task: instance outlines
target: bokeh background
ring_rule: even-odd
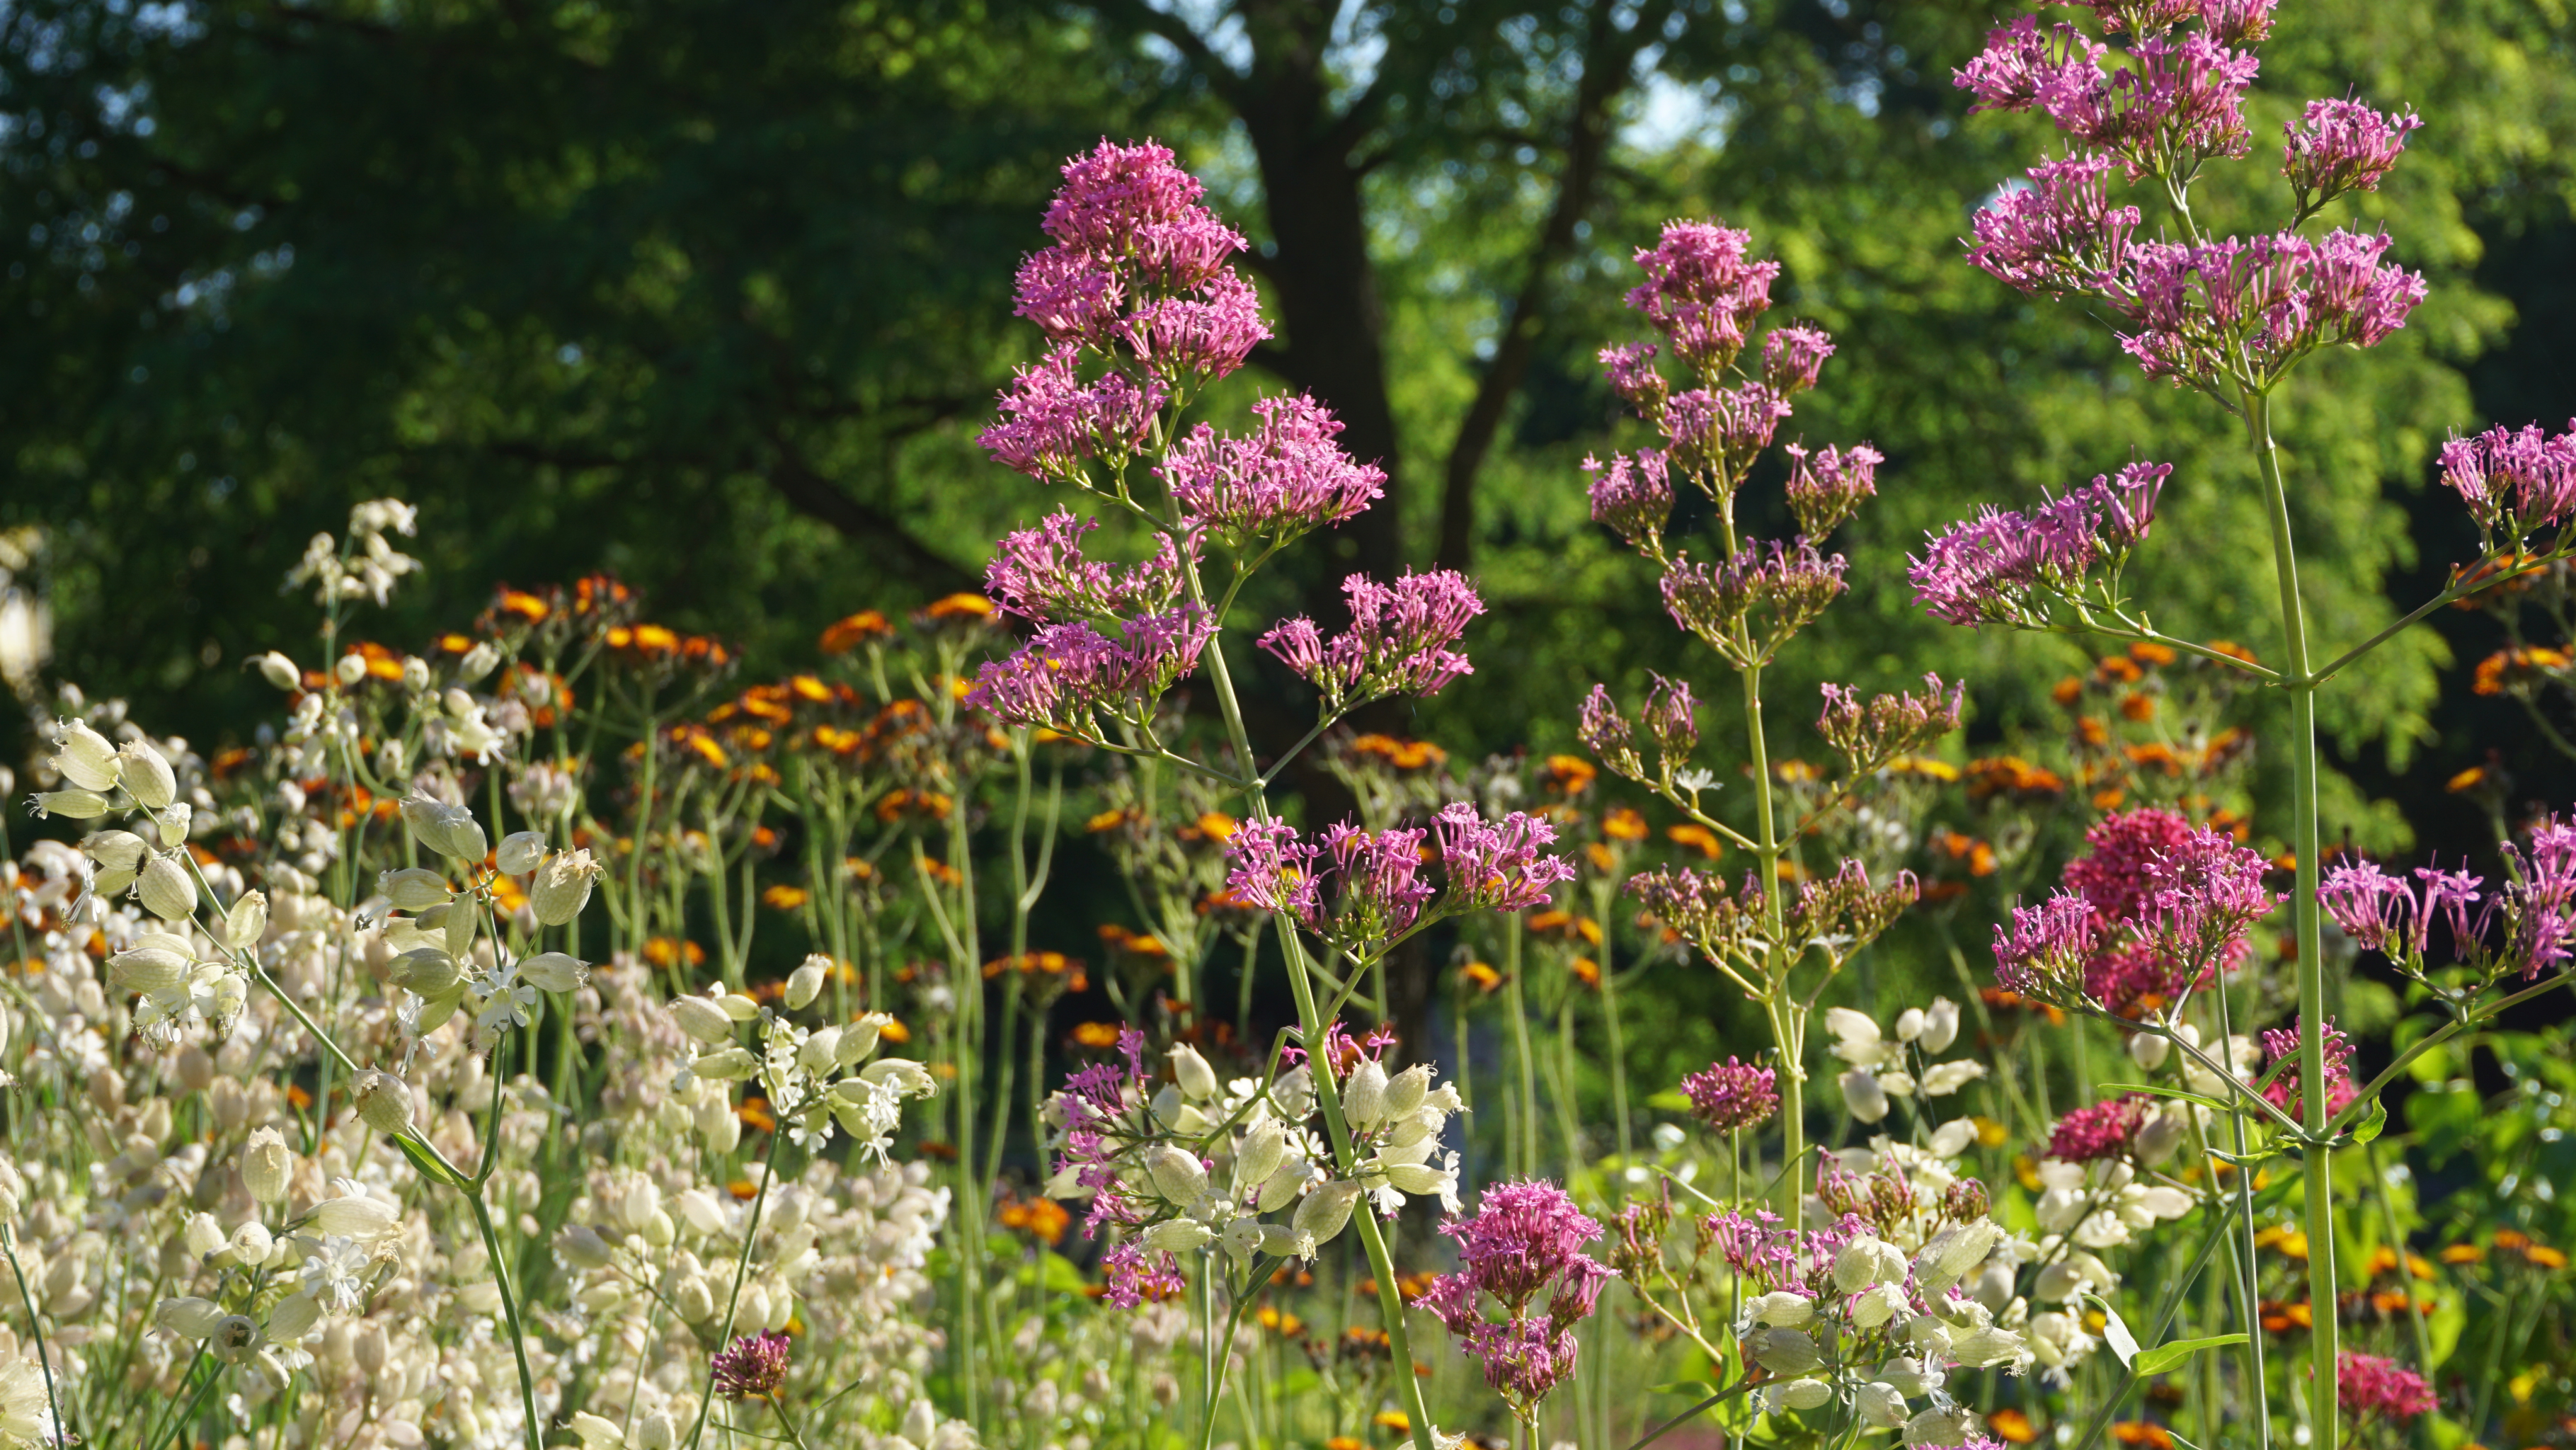
[[[0,663],[31,720],[66,679],[213,743],[250,732],[276,701],[242,662],[268,647],[311,652],[311,612],[278,585],[314,530],[341,528],[351,500],[393,494],[418,503],[426,574],[362,628],[405,650],[473,616],[494,587],[617,572],[670,624],[734,641],[752,677],[807,665],[826,621],[975,586],[989,539],[1056,502],[984,458],[972,439],[1037,333],[1010,316],[1009,287],[1064,156],[1105,136],[1170,142],[1244,232],[1278,337],[1235,386],[1311,388],[1392,475],[1388,502],[1283,573],[1254,614],[1320,604],[1347,567],[1471,566],[1496,608],[1470,637],[1476,676],[1387,726],[1472,752],[1567,747],[1580,694],[1683,659],[1640,566],[1587,521],[1579,462],[1623,439],[1592,353],[1623,338],[1627,256],[1669,216],[1721,216],[1784,260],[1784,309],[1834,330],[1842,348],[1790,432],[1883,450],[1882,500],[1844,535],[1854,587],[1773,690],[1794,703],[1825,677],[1886,689],[1932,668],[1974,680],[1972,740],[1990,745],[2046,715],[2048,686],[2085,660],[2077,642],[1943,630],[1911,609],[1902,566],[1924,531],[1989,501],[2016,506],[2144,453],[2179,466],[2137,587],[2168,629],[2266,644],[2269,579],[2244,451],[2214,408],[2142,379],[2101,327],[2013,293],[1960,260],[1967,217],[2039,144],[2026,118],[1973,115],[1949,78],[2005,10],[1982,0],[1107,0],[1093,5],[984,0],[273,1],[4,0],[0,24]],[[2354,639],[2431,590],[2476,544],[2431,463],[2450,431],[2576,415],[2576,24],[2565,0],[2291,0],[2250,103],[2260,159],[2305,98],[2348,94],[2427,117],[2396,177],[2356,206],[2431,283],[2431,298],[2389,345],[2303,368],[2284,415],[2312,595],[2328,639]],[[2568,803],[2576,784],[2515,703],[2472,695],[2469,667],[2497,644],[2490,619],[2447,611],[2334,698],[2332,832],[2381,848],[2484,855],[2487,808],[2445,784],[2477,765],[2521,808]],[[2209,194],[2219,226],[2260,225],[2263,164],[2233,169]],[[12,718],[7,760],[34,743]]]

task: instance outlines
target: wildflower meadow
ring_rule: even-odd
[[[364,501],[278,580],[299,622],[238,663],[262,718],[234,731],[42,676],[0,850],[0,1447],[1260,1450],[1956,1447],[1960,1450],[2507,1450],[2576,1438],[2574,1211],[2576,809],[2461,778],[2489,842],[2474,860],[2380,849],[2336,730],[2374,710],[2375,653],[2415,648],[2437,613],[2492,615],[2506,638],[2458,684],[2568,753],[2576,424],[2523,418],[2438,440],[2438,499],[2475,541],[2383,620],[2315,586],[2360,567],[2285,419],[2417,324],[2432,287],[2371,205],[2445,116],[2335,93],[2248,109],[2267,52],[2318,20],[2277,0],[2095,0],[1997,20],[1979,47],[1936,59],[1986,128],[2024,127],[2026,172],[1955,199],[1957,282],[2094,329],[2146,432],[2092,431],[2043,495],[1967,500],[1890,546],[1867,522],[1911,485],[1847,398],[1873,396],[1829,327],[1802,313],[1760,217],[1683,216],[1618,239],[1584,379],[1618,414],[1607,444],[1542,481],[1588,520],[1658,664],[1519,699],[1567,749],[1471,749],[1415,728],[1467,687],[1518,688],[1486,643],[1533,627],[1459,559],[1417,569],[1344,547],[1396,484],[1334,406],[1254,369],[1284,325],[1265,252],[1170,147],[1135,133],[1075,153],[1020,233],[1010,382],[970,408],[981,483],[1012,515],[971,591],[875,590],[772,675],[611,572],[460,584],[481,605],[411,638],[391,611],[444,580],[418,532],[435,496]],[[1818,641],[1868,585],[1985,652],[2080,650],[2034,712],[1998,711],[1989,678],[1895,659],[1865,688]],[[2259,627],[2230,641],[2183,626],[2209,612],[2157,559],[2215,554]],[[2233,529],[2176,525],[2175,501],[2224,490]]]

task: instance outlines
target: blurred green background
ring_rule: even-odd
[[[973,446],[996,388],[1038,343],[1009,313],[1010,283],[1064,157],[1104,136],[1165,138],[1244,232],[1278,337],[1235,386],[1313,388],[1392,475],[1388,504],[1318,546],[1255,605],[1276,613],[1358,566],[1469,564],[1496,607],[1470,639],[1478,674],[1394,725],[1464,751],[1566,748],[1582,691],[1685,659],[1640,566],[1588,522],[1578,462],[1625,439],[1591,354],[1626,337],[1627,255],[1670,216],[1721,216],[1784,260],[1783,311],[1830,327],[1842,348],[1784,437],[1880,447],[1882,500],[1844,535],[1854,593],[1797,652],[1771,697],[1802,718],[1822,677],[1887,688],[1932,669],[1973,679],[1977,743],[2045,716],[2047,687],[2083,660],[2074,643],[1934,627],[1911,608],[1902,565],[1924,531],[1989,501],[2016,506],[2145,453],[2179,466],[2137,587],[2169,629],[2266,645],[2269,576],[2243,450],[2214,408],[2142,379],[2100,326],[2013,293],[1960,260],[1968,214],[2042,144],[2029,118],[1973,116],[1949,75],[2016,6],[1863,0],[1196,0],[1044,5],[1002,0],[266,3],[0,0],[0,525],[20,629],[10,684],[39,709],[42,667],[208,742],[248,733],[276,702],[243,660],[315,649],[309,604],[278,589],[307,537],[379,494],[417,502],[426,574],[358,628],[404,649],[471,618],[492,588],[615,570],[669,623],[737,641],[754,676],[807,664],[829,619],[974,585],[990,538],[1056,502]],[[2209,190],[2220,226],[2252,227],[2276,211],[2279,125],[2313,95],[2413,105],[2428,119],[2395,178],[2353,208],[2431,279],[2431,298],[2389,344],[2307,367],[2283,409],[2309,582],[2327,639],[2354,640],[2434,588],[2476,535],[2433,481],[2432,452],[2449,431],[2576,414],[2576,25],[2564,0],[2288,0],[2251,104],[2255,152]],[[2484,617],[2445,612],[2335,697],[2330,749],[2346,783],[2328,833],[2457,855],[2487,835],[2484,813],[2442,783],[2496,751],[2515,801],[2566,805],[2576,784],[2512,704],[2470,696],[2467,669],[2496,643]]]

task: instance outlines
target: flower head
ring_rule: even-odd
[[[2373,190],[2396,162],[2408,134],[2423,123],[2411,110],[2402,115],[2382,114],[2354,100],[2310,100],[2300,121],[2286,123],[2283,174],[2290,179],[2303,211],[2320,206],[2349,190]]]
[[[2439,1399],[2424,1376],[2389,1359],[2345,1350],[2338,1359],[2337,1396],[2342,1409],[2357,1418],[2412,1419],[2438,1408]]]
[[[2133,1093],[2068,1112],[2052,1129],[2046,1156],[2070,1163],[2082,1163],[2119,1156],[2127,1151],[2152,1106],[2146,1095]]]
[[[1283,620],[1257,640],[1259,645],[1323,691],[1328,711],[1389,694],[1431,695],[1473,669],[1465,656],[1452,649],[1468,623],[1485,610],[1471,582],[1453,570],[1436,570],[1404,576],[1384,586],[1359,573],[1347,577],[1343,587],[1353,621],[1348,629],[1327,641],[1309,618]]]
[[[1730,1132],[1758,1125],[1773,1115],[1779,1107],[1775,1070],[1742,1064],[1731,1056],[1726,1063],[1713,1065],[1684,1077],[1680,1086],[1691,1103],[1694,1115],[1713,1131]]]
[[[2444,483],[2456,491],[2495,547],[2507,546],[2529,535],[2576,517],[2576,420],[2571,420],[2568,432],[2551,438],[2537,425],[2514,429],[2500,426],[2470,438],[2449,440],[2440,451]]]
[[[738,1337],[727,1350],[718,1351],[710,1361],[715,1392],[729,1399],[770,1398],[783,1383],[789,1366],[790,1336],[777,1330]]]
[[[1260,424],[1250,438],[1225,437],[1204,423],[1175,444],[1159,472],[1190,520],[1238,552],[1283,543],[1323,524],[1339,524],[1361,512],[1382,495],[1385,475],[1380,467],[1353,462],[1336,441],[1344,426],[1312,398],[1302,396],[1263,398],[1252,405]]]

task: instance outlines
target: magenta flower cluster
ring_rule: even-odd
[[[2439,1399],[2426,1377],[2386,1358],[2346,1350],[2340,1354],[2337,1367],[2337,1397],[2343,1410],[2358,1419],[2410,1420],[2438,1408]]]
[[[966,698],[968,705],[1016,725],[1052,728],[1083,739],[1100,739],[1103,718],[1139,719],[1166,689],[1192,671],[1217,631],[1211,619],[1193,604],[1129,620],[1114,634],[1104,634],[1087,621],[1047,626],[1006,660],[984,662]]]
[[[2258,1035],[2269,1069],[2278,1069],[2277,1075],[2263,1089],[2264,1098],[2293,1118],[2304,1112],[2299,1065],[2301,1026],[2295,1021],[2291,1027],[2265,1030]],[[2325,1075],[2325,1108],[2328,1116],[2342,1112],[2361,1092],[2351,1073],[2353,1046],[2350,1038],[2330,1021],[2324,1023],[2321,1034]]]
[[[1468,624],[1485,609],[1471,582],[1455,571],[1436,570],[1403,576],[1389,586],[1354,573],[1342,585],[1352,621],[1348,628],[1327,641],[1310,617],[1283,619],[1256,642],[1321,691],[1325,710],[1334,712],[1390,694],[1431,695],[1473,667],[1454,647]]]
[[[2146,1095],[2133,1093],[2070,1111],[2053,1126],[2046,1156],[2070,1163],[2083,1163],[2123,1156],[2144,1123],[2151,1103]]]
[[[2313,241],[2293,229],[2250,239],[2138,242],[2139,209],[2111,204],[2107,172],[2117,163],[2125,179],[2186,186],[2206,159],[2244,155],[2251,144],[2242,99],[2260,64],[2246,47],[2269,34],[2271,0],[2133,0],[2095,6],[2109,29],[2130,34],[2128,64],[2104,71],[2108,48],[2064,23],[2044,28],[2030,15],[1990,32],[1985,50],[1954,77],[1986,109],[2043,112],[2073,146],[2065,158],[2045,160],[1975,217],[1969,255],[1973,263],[2023,292],[2098,296],[2127,324],[2121,342],[2149,375],[2210,388],[2224,381],[2264,388],[2309,350],[2337,344],[2373,345],[2401,326],[2426,293],[2424,278],[2383,262],[2387,238],[2338,230]],[[2384,115],[2352,100],[2318,100],[2287,127],[2283,164],[2302,220],[2347,191],[2374,189],[2395,163],[2419,117]]]
[[[1438,811],[1428,828],[1393,827],[1373,832],[1340,823],[1310,842],[1282,821],[1254,822],[1241,825],[1227,844],[1229,892],[1247,904],[1287,914],[1309,930],[1346,949],[1359,950],[1395,939],[1425,923],[1425,915],[1445,916],[1473,910],[1519,911],[1547,904],[1552,886],[1573,878],[1572,863],[1543,849],[1555,842],[1554,828],[1541,817],[1515,812],[1488,823],[1471,803],[1458,802]],[[1426,864],[1437,861],[1443,879],[1438,887],[1423,875]]]
[[[2498,427],[2469,438],[2452,438],[2440,453],[2444,483],[2457,492],[2488,537],[2490,548],[2510,548],[2529,535],[2564,524],[2576,515],[2576,420],[2570,420],[2568,432],[2552,437],[2536,424],[2518,429]]]
[[[1006,533],[986,567],[986,592],[1006,611],[1039,624],[1081,619],[1114,620],[1130,615],[1163,613],[1173,608],[1183,589],[1180,552],[1170,535],[1158,535],[1154,557],[1133,566],[1118,566],[1084,558],[1082,542],[1099,524],[1060,508],[1034,528]]]
[[[2369,862],[2339,864],[2329,871],[2317,891],[2328,917],[2364,948],[2384,954],[2411,972],[2421,972],[2436,918],[2448,926],[2456,959],[2485,974],[2518,973],[2525,981],[2565,967],[2576,957],[2576,825],[2550,815],[2531,827],[2522,846],[2499,844],[2509,868],[2494,891],[2477,875],[2426,868],[2414,870],[2415,886]]]
[[[1562,1188],[1546,1182],[1507,1182],[1484,1189],[1473,1217],[1446,1221],[1440,1230],[1458,1242],[1459,1270],[1436,1280],[1419,1302],[1439,1317],[1464,1351],[1482,1362],[1487,1385],[1504,1395],[1523,1419],[1575,1368],[1578,1345],[1573,1329],[1593,1312],[1611,1270],[1583,1251],[1602,1234],[1598,1223],[1581,1212]],[[1488,1318],[1482,1304],[1488,1296],[1500,1307],[1500,1318]]]
[[[791,1337],[780,1331],[766,1331],[736,1338],[728,1348],[716,1352],[710,1359],[713,1388],[718,1395],[734,1400],[771,1398],[783,1384],[790,1361]]]
[[[1690,1101],[1694,1117],[1715,1132],[1733,1132],[1759,1125],[1777,1112],[1780,1103],[1774,1069],[1743,1064],[1731,1056],[1727,1061],[1684,1076],[1679,1086]]]
[[[2265,860],[2221,832],[2199,829],[2171,811],[2138,809],[2106,817],[2087,832],[2087,854],[2069,862],[2063,874],[2064,889],[2036,907],[2015,908],[2010,925],[1997,925],[1994,945],[2001,985],[2037,996],[2056,997],[2075,992],[2115,1013],[2133,1017],[2170,1003],[2184,992],[2243,962],[2251,929],[2282,900],[2264,884]]]
[[[1121,1025],[1117,1040],[1118,1057],[1082,1067],[1067,1076],[1057,1099],[1065,1118],[1056,1171],[1073,1173],[1075,1184],[1092,1194],[1085,1232],[1096,1232],[1103,1225],[1131,1225],[1141,1221],[1143,1213],[1122,1188],[1121,1171],[1133,1149],[1150,1134],[1141,1112],[1149,1091],[1149,1079],[1143,1064],[1143,1035],[1131,1026]]]
[[[1385,474],[1380,467],[1353,462],[1336,441],[1344,425],[1308,397],[1265,397],[1251,405],[1260,422],[1251,438],[1229,438],[1202,424],[1175,444],[1159,469],[1167,487],[1192,524],[1239,554],[1280,546],[1317,526],[1346,522],[1382,496]]]
[[[2135,462],[2026,513],[1986,507],[1978,517],[1929,538],[1923,555],[1908,561],[1917,603],[1943,623],[1971,626],[1993,623],[2022,626],[2044,626],[2057,599],[2107,603],[2116,596],[2116,575],[2153,524],[2157,502],[2172,465]]]

